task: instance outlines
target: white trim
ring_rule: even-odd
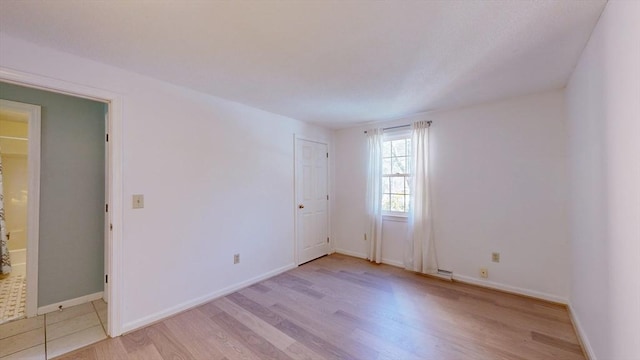
[[[11,261],[12,270],[17,265],[25,265],[25,269],[26,267],[26,258],[27,248],[22,248],[24,249],[20,249],[8,250]]]
[[[435,273],[426,275],[441,278],[446,280],[452,280],[479,286],[503,291],[520,295],[522,295],[566,305],[569,301],[567,299],[554,295],[512,286],[494,282],[481,280],[467,276],[453,274],[451,279],[449,277]],[[334,253],[336,253],[359,258],[367,259],[366,254],[348,250],[336,248]],[[400,261],[382,258],[382,263],[403,268],[405,267]]]
[[[25,311],[27,317],[31,317],[36,316],[37,312],[38,286],[38,260],[39,238],[39,211],[40,189],[41,122],[41,106],[0,99],[0,107],[6,109],[27,115],[28,137],[28,144],[27,161],[28,174],[27,220],[27,246],[26,269],[26,306]]]
[[[383,210],[382,217],[383,215],[383,220],[396,221],[401,221],[398,219],[404,219],[404,223],[405,221],[406,223],[409,216],[409,212],[388,211]]]
[[[0,66],[0,81],[7,82],[23,86],[27,86],[108,103],[110,133],[111,187],[109,206],[113,229],[110,233],[111,236],[106,239],[110,253],[109,262],[106,266],[109,272],[109,283],[104,286],[109,286],[108,297],[108,322],[107,335],[114,337],[120,335],[122,326],[121,312],[122,300],[122,224],[123,208],[122,163],[122,147],[123,99],[121,95],[110,91],[87,86],[62,80],[19,71]]]
[[[567,299],[559,296],[513,286],[490,281],[482,280],[468,276],[452,274],[453,280],[479,286],[527,296],[549,301],[566,305],[569,301]]]
[[[441,279],[449,282],[453,281],[453,275],[449,276],[448,275],[444,275],[438,272],[434,272],[436,273],[432,273],[424,274],[431,277],[432,277]]]
[[[29,116],[28,131],[29,140],[28,145],[28,156],[27,160],[29,176],[27,207],[28,216],[27,225],[28,230],[27,271],[27,291],[26,314],[29,317],[37,314],[38,288],[39,231],[40,193],[40,180],[41,132],[41,110],[40,106],[31,105],[32,109]]]
[[[28,138],[23,137],[5,136],[0,135],[0,139],[15,140],[24,141],[28,141]]]
[[[335,251],[333,252],[340,254],[359,258],[367,260],[367,256],[366,254],[348,250],[342,249],[335,249]],[[392,266],[399,267],[404,269],[405,267],[403,263],[399,261],[395,260],[382,258],[381,263]]]
[[[89,302],[103,298],[103,291],[63,301],[37,308],[37,314],[40,315],[48,313],[55,311],[59,311],[60,309],[64,309]]]
[[[593,350],[589,342],[585,332],[570,301],[569,301],[567,305],[568,310],[570,318],[572,322],[577,335],[578,340],[582,347],[584,353],[588,360],[595,360],[597,359]]]
[[[103,246],[104,270],[104,275],[105,279],[103,299],[108,303],[109,291],[109,287],[107,281],[107,274],[109,274],[110,262],[109,241],[106,240],[110,237],[111,212],[105,211],[104,215],[103,238],[105,239]],[[104,185],[104,200],[105,204],[109,204],[110,199],[111,179],[111,163],[109,158],[111,153],[109,141],[105,141],[104,170],[105,170]],[[107,140],[110,132],[109,121],[109,110],[108,106],[104,114],[105,136],[105,140]]]
[[[383,130],[383,141],[390,141],[404,139],[411,139],[412,137],[412,129],[411,125],[410,125],[405,128],[399,128],[387,130]]]
[[[341,254],[345,255],[359,258],[363,259],[367,259],[367,255],[366,254],[344,249],[337,248],[333,250],[335,251],[335,253]]]
[[[123,102],[121,96],[114,96],[111,101],[108,109],[110,133],[109,143],[111,171],[110,184],[110,212],[112,228],[108,242],[109,256],[109,262],[106,268],[109,275],[109,282],[105,285],[109,287],[107,302],[108,306],[108,324],[107,335],[114,337],[122,334],[122,314],[121,310],[123,305],[123,281],[124,267],[122,249],[122,236],[124,206],[123,199],[122,155],[123,139],[122,133],[123,121]]]
[[[25,86],[72,96],[102,102],[109,101],[113,98],[119,95],[109,91],[59,79],[29,73],[0,66],[0,80],[9,83],[21,86]]]
[[[297,203],[298,199],[297,192],[297,141],[297,137],[295,133],[293,135],[293,180],[293,200],[292,207],[294,223],[293,252],[292,256],[292,260],[297,267],[299,265],[298,258],[298,210]]]
[[[297,134],[294,133],[294,140],[296,139],[308,141],[320,144],[324,144],[328,146],[328,142],[325,140],[321,140]],[[329,151],[329,148],[327,148],[327,151]]]
[[[293,263],[277,269],[236,284],[227,287],[209,294],[187,301],[167,309],[155,313],[134,321],[124,324],[122,328],[124,334],[143,327],[181,312],[201,305],[216,299],[227,295],[249,286],[297,267],[297,265]]]
[[[401,215],[393,213],[386,213],[388,214],[383,213],[383,221],[399,222],[403,223],[407,223],[408,221],[408,213],[404,213],[404,215]]]
[[[401,268],[405,268],[404,264],[400,261],[390,259],[386,259],[383,257],[381,261],[384,265],[385,264]]]

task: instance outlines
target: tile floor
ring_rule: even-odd
[[[17,359],[49,359],[96,342],[106,338],[107,316],[107,305],[102,299],[91,302],[31,318],[19,320],[0,325],[0,360]]]
[[[26,276],[23,269],[17,269],[10,274],[0,277],[0,324],[22,318],[25,314],[26,290]]]

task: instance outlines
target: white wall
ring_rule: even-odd
[[[453,272],[456,278],[562,302],[566,302],[568,295],[569,251],[567,227],[566,121],[563,92],[559,90],[460,109],[429,114],[422,117],[431,121],[432,182],[435,237],[439,267]],[[335,131],[336,165],[335,177],[336,209],[333,214],[334,233],[337,251],[364,257],[369,245],[365,240],[366,142],[363,132],[366,126]],[[383,259],[388,263],[401,264],[406,225],[385,221],[383,225]],[[488,283],[479,277],[480,267],[489,267]],[[491,254],[494,250],[501,253],[501,263],[491,263]],[[381,125],[386,126],[405,123],[416,119],[405,119]]]
[[[640,243],[640,20],[640,1],[609,1],[573,74],[567,89],[567,99],[569,119],[571,184],[571,241],[572,267],[570,304],[587,349],[593,359],[638,359],[640,355]]]
[[[123,94],[123,180],[125,209],[123,222],[123,331],[140,326],[197,299],[202,299],[227,288],[294,264],[293,133],[330,143],[332,132],[280,116],[162,82],[133,73],[31,44],[0,33],[0,66]],[[145,194],[145,208],[134,210],[130,207],[132,194]],[[232,265],[233,253],[241,253],[241,264]]]

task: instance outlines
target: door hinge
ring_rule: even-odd
[[[326,199],[329,200],[329,195],[328,196],[327,194]]]
[[[109,140],[109,134],[106,134],[106,142],[110,141]]]
[[[327,151],[326,155],[327,159],[329,157],[329,153]]]
[[[328,236],[327,238],[327,242],[328,244],[330,240]]]
[[[110,231],[111,230],[113,230],[113,226],[111,223],[109,226]]]
[[[108,274],[105,274],[105,283],[108,283]]]
[[[105,204],[105,212],[108,212],[108,204]]]

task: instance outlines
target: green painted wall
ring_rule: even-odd
[[[41,169],[39,254],[38,275],[38,307],[98,292],[103,290],[104,258],[104,237],[105,123],[104,116],[106,105],[102,103],[0,82],[0,99],[40,105],[42,110],[41,127]]]

